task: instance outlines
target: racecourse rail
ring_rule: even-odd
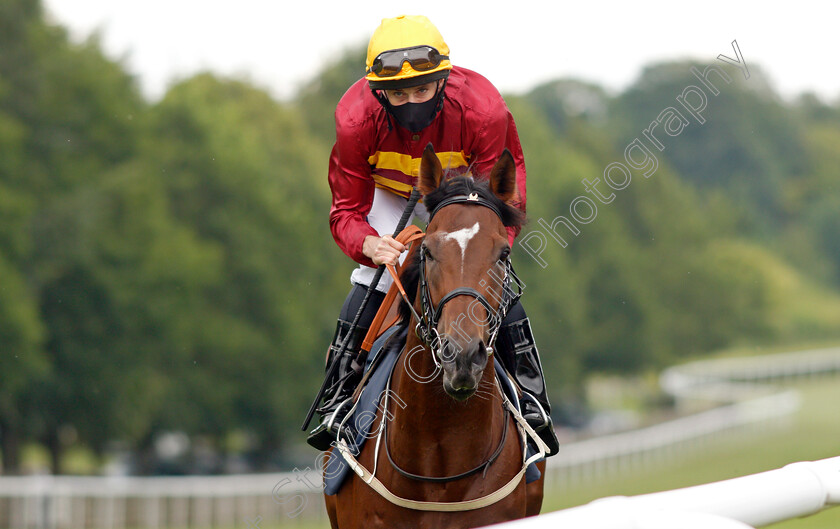
[[[217,527],[244,527],[257,529],[261,526],[326,518],[316,471],[287,473],[216,476],[164,477],[132,477],[14,476],[0,477],[0,529],[13,528],[95,529]],[[769,427],[797,411],[800,404],[796,390],[778,388],[783,381],[840,374],[840,347],[756,357],[707,360],[670,368],[660,376],[663,389],[673,395],[677,408],[686,414],[680,418],[637,430],[565,444],[558,455],[548,459],[545,489],[549,492],[608,474],[667,461],[700,447],[726,432],[740,431],[746,427]],[[739,488],[732,481],[630,498],[611,498],[514,524],[510,527],[553,527],[563,524],[613,528],[634,527],[713,528],[743,528],[768,521],[745,515],[731,516],[726,497]],[[776,498],[775,521],[810,513],[840,500],[840,457],[817,463],[798,463],[773,472],[738,479]],[[699,509],[698,505],[711,505],[717,497],[721,511]],[[785,488],[784,482],[791,480],[799,489]]]
[[[494,526],[503,529],[662,529],[749,529],[816,513],[827,507],[840,505],[840,456],[815,462],[797,462],[776,470],[704,485],[631,497],[620,496],[601,499],[586,505],[554,512],[528,519]]]

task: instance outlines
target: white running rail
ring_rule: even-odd
[[[816,513],[827,507],[840,505],[840,456],[819,461],[794,463],[776,470],[714,483],[669,491],[630,497],[613,497],[597,500],[589,504],[542,515],[537,517],[494,526],[505,529],[738,529],[757,527]]]
[[[665,369],[660,378],[660,384],[675,400],[677,409],[686,412],[699,409],[704,410],[646,428],[594,438],[563,445],[559,454],[547,460],[546,489],[568,486],[662,461],[671,460],[686,450],[702,448],[705,443],[716,441],[721,434],[749,427],[767,427],[795,413],[802,403],[798,391],[783,388],[784,384],[793,380],[840,374],[840,347],[759,356],[705,360]]]

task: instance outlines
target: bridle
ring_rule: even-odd
[[[432,299],[426,274],[426,247],[421,245],[419,259],[419,292],[422,315],[418,313],[410,303],[408,305],[417,322],[415,332],[420,340],[431,349],[433,359],[437,367],[441,367],[440,361],[443,345],[437,328],[445,304],[458,296],[471,296],[486,309],[490,323],[490,338],[486,346],[488,355],[492,355],[495,342],[502,323],[508,311],[518,300],[522,293],[522,284],[514,272],[510,259],[504,260],[504,274],[501,279],[502,291],[498,310],[494,309],[484,295],[471,287],[458,287],[445,294],[436,305]],[[474,192],[467,195],[457,195],[444,199],[434,208],[429,217],[429,225],[437,213],[446,206],[457,204],[466,204],[482,206],[492,210],[501,220],[503,215],[495,204]],[[512,282],[518,288],[515,293],[511,287]]]

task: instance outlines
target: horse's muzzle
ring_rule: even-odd
[[[443,385],[447,394],[457,401],[464,401],[471,397],[476,391],[486,365],[488,356],[486,347],[483,340],[475,339],[464,347],[453,341],[444,341],[442,349]]]

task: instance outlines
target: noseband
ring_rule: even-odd
[[[432,300],[426,274],[426,250],[421,247],[419,259],[419,293],[421,298],[422,316],[418,315],[414,309],[409,305],[418,323],[415,329],[417,335],[431,350],[436,365],[440,368],[441,340],[437,328],[445,304],[458,296],[469,296],[475,298],[488,312],[490,323],[490,338],[486,347],[489,355],[493,354],[493,347],[499,330],[508,310],[517,302],[522,292],[522,283],[515,274],[509,259],[504,261],[505,272],[502,281],[502,295],[497,312],[485,297],[475,289],[467,287],[457,287],[443,296],[436,306]],[[492,210],[502,220],[502,214],[496,205],[474,192],[467,195],[458,195],[444,199],[430,212],[429,225],[437,213],[444,207],[455,204],[465,204],[482,206]],[[510,287],[511,281],[516,284],[518,292],[514,292]]]

